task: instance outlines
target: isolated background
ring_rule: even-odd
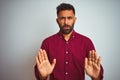
[[[77,21],[75,25],[75,30],[80,33],[87,36],[92,39],[98,53],[102,58],[102,64],[104,68],[104,80],[119,80],[120,78],[120,69],[119,71],[120,65],[119,59],[120,53],[120,22],[120,0],[0,0],[0,80],[35,80],[34,72],[35,58],[40,47],[42,40],[47,37],[59,31],[59,28],[56,22],[56,6],[60,4],[62,2],[66,2],[70,3],[75,6],[76,12]],[[87,77],[86,75],[86,80],[91,80]]]

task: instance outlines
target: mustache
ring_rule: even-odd
[[[71,26],[66,24],[64,25],[62,26],[64,27],[69,27]]]

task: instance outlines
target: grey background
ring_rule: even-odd
[[[120,52],[120,35],[119,37],[120,31],[119,33],[120,27],[120,0],[45,0],[1,0],[0,3],[0,80],[35,80],[34,74],[35,56],[37,55],[37,51],[39,50],[42,40],[47,37],[57,32],[58,32],[59,28],[56,22],[56,6],[62,2],[68,2],[74,5],[76,12],[77,21],[75,25],[75,30],[80,33],[87,36],[92,39],[98,53],[102,58],[102,64],[104,68],[104,80],[119,80],[120,78],[120,70],[119,72],[120,64],[119,60]],[[88,76],[86,76],[86,80],[90,80]]]

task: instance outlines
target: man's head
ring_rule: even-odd
[[[72,10],[75,16],[75,9],[74,8],[71,4],[63,3],[61,4],[56,8],[57,10],[57,15],[58,15],[60,11],[67,10]]]
[[[76,21],[75,13],[75,9],[74,8],[71,4],[63,3],[61,4],[57,7],[57,19],[56,20],[60,28],[60,31],[64,34],[68,34],[73,30],[75,21]]]

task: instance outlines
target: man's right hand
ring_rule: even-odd
[[[54,68],[56,63],[56,59],[54,59],[51,65],[48,59],[48,57],[45,50],[40,49],[38,52],[38,56],[36,56],[36,61],[37,67],[40,75],[40,79],[41,77],[43,79],[48,77],[52,72]]]

